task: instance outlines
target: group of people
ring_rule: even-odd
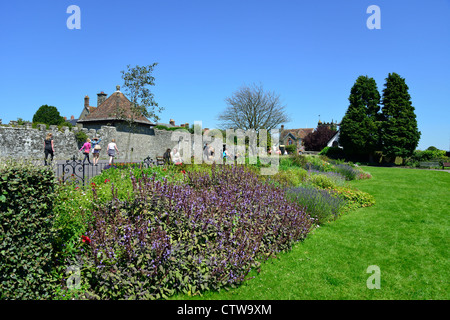
[[[173,150],[172,151],[169,147],[163,155],[164,163],[165,164],[172,164],[172,163],[177,165],[182,164],[183,161],[181,156],[177,148],[173,148]]]
[[[92,141],[88,138],[79,151],[83,152],[84,156],[83,165],[87,159],[88,164],[97,166],[99,158],[101,147],[98,143],[102,140],[96,137],[92,139]],[[108,143],[107,149],[107,153],[109,157],[109,165],[113,164],[114,157],[116,156],[116,152],[119,153],[117,146],[113,138],[109,144]],[[89,155],[92,151],[93,157],[93,164],[90,162]]]
[[[99,144],[102,139],[96,137],[92,139],[92,140],[88,138],[79,151],[84,153],[83,165],[87,161],[89,165],[97,166],[98,164],[101,148]],[[48,165],[48,159],[50,155],[50,162],[54,161],[53,160],[55,151],[54,147],[54,143],[52,133],[48,133],[44,141],[44,145],[45,165]],[[112,165],[115,155],[116,157],[116,152],[119,153],[117,146],[113,138],[107,147],[107,153],[109,157],[109,164]],[[90,153],[94,154],[93,155],[93,163],[91,163],[90,158]]]

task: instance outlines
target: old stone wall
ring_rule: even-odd
[[[100,145],[102,149],[100,153],[100,159],[108,159],[107,152],[107,145],[113,139],[115,139],[119,152],[117,158],[126,161],[141,161],[148,156],[154,159],[158,156],[162,156],[166,149],[180,146],[179,141],[172,141],[173,132],[164,130],[153,130],[152,134],[146,133],[134,133],[119,131],[114,127],[104,126],[97,130],[73,127],[70,131],[68,127],[57,128],[57,126],[52,126],[47,130],[45,125],[39,125],[38,129],[30,126],[6,126],[4,125],[0,127],[0,158],[14,158],[37,159],[43,159],[44,155],[44,140],[48,132],[52,132],[54,141],[55,152],[54,159],[59,160],[67,160],[73,157],[82,158],[79,150],[82,146],[77,141],[75,136],[78,131],[84,131],[90,139],[97,137],[101,140]]]

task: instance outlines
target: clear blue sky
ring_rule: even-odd
[[[450,143],[450,0],[419,1],[415,0],[329,0],[306,1],[294,0],[257,0],[197,1],[191,0],[137,1],[63,0],[21,1],[2,1],[0,8],[1,49],[0,54],[0,117],[4,123],[18,119],[31,120],[37,109],[44,104],[56,106],[62,115],[78,117],[82,110],[85,95],[91,96],[91,105],[96,106],[97,92],[104,91],[109,95],[123,82],[120,71],[128,65],[148,65],[158,61],[154,74],[157,83],[152,89],[156,101],[166,109],[160,116],[163,123],[172,118],[178,123],[202,121],[204,127],[215,128],[218,124],[216,117],[226,106],[224,99],[245,84],[262,83],[265,89],[279,94],[292,120],[284,125],[289,128],[315,127],[319,118],[323,121],[340,121],[347,110],[350,90],[358,76],[367,75],[374,78],[381,94],[388,73],[395,72],[406,79],[422,136],[418,148],[424,149],[431,145],[448,151]],[[81,30],[69,30],[65,24],[70,15],[66,11],[71,4],[81,8]],[[371,4],[381,8],[381,29],[368,30],[366,23],[371,14],[365,12]]]

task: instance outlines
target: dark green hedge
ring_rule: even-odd
[[[52,282],[50,277],[52,258],[52,236],[51,232],[52,220],[52,211],[54,195],[54,173],[49,169],[35,167],[28,165],[13,165],[0,168],[0,299],[49,299],[52,294]]]

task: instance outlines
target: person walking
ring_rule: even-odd
[[[49,165],[48,164],[47,161],[49,154],[50,156],[50,162],[52,162],[54,157],[54,142],[52,137],[52,133],[48,133],[45,139],[44,140],[44,148],[45,162],[45,166]]]
[[[102,140],[96,137],[94,138],[93,139],[92,144],[93,160],[94,166],[98,166],[99,156],[101,148],[101,147],[99,144],[99,142]]]
[[[115,156],[116,150],[118,154],[119,152],[117,146],[115,142],[115,139],[112,139],[110,143],[108,145],[107,152],[109,157],[110,157],[109,161],[109,165],[111,165]]]
[[[89,160],[89,155],[91,147],[91,140],[88,138],[81,148],[80,151],[81,152],[83,150],[84,157],[83,162],[84,165],[86,159],[88,160],[88,164],[91,165],[90,158]]]

